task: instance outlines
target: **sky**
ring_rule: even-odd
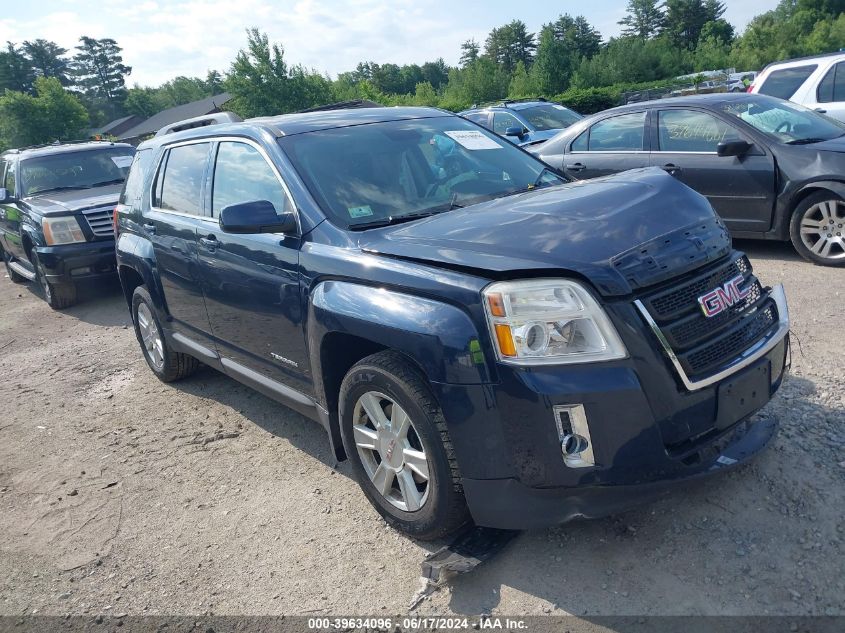
[[[72,51],[81,36],[114,38],[123,49],[124,62],[133,69],[126,83],[155,86],[180,75],[204,77],[208,69],[227,71],[238,50],[246,45],[246,29],[255,26],[285,47],[285,59],[332,75],[353,69],[360,60],[380,63],[421,63],[441,57],[450,65],[458,64],[461,43],[472,37],[482,44],[491,29],[518,18],[524,21],[533,33],[562,13],[581,14],[607,38],[619,33],[618,21],[625,15],[626,0],[555,1],[511,0],[489,0],[485,2],[459,2],[455,0],[103,0],[31,0],[27,2],[1,1],[8,6],[0,14],[0,42],[47,38]],[[752,17],[775,7],[777,0],[726,0],[726,18],[741,32]]]

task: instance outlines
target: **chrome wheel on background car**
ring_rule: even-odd
[[[137,313],[138,325],[142,339],[142,343],[150,360],[156,368],[160,370],[163,366],[164,360],[164,354],[162,338],[159,330],[149,308],[146,303],[142,303],[138,306]]]
[[[428,499],[429,465],[425,450],[410,417],[393,399],[379,392],[368,391],[359,398],[353,412],[353,431],[356,448],[364,469],[378,492],[391,504],[401,510],[411,512],[419,510]]]
[[[806,259],[819,264],[840,266],[845,264],[845,201],[828,192],[820,192],[809,197],[802,202],[795,211],[790,227],[790,234],[797,251]]]

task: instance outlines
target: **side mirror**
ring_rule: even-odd
[[[751,144],[743,140],[732,141],[720,142],[717,146],[717,155],[722,157],[737,156],[741,156],[748,152],[751,148]]]
[[[522,137],[525,132],[525,128],[521,126],[513,126],[508,128],[507,128],[505,132],[505,136],[511,136]]]
[[[0,203],[3,203],[8,202],[10,197],[6,188],[0,188]]]
[[[219,222],[222,231],[226,233],[239,234],[284,233],[295,231],[297,227],[296,219],[294,213],[290,212],[278,214],[273,204],[265,199],[230,205],[222,209]]]

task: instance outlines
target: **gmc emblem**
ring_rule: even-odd
[[[743,290],[739,287],[744,279],[742,275],[738,275],[727,282],[722,286],[708,292],[698,298],[698,302],[702,308],[705,317],[710,318],[726,310],[747,297],[751,291],[751,286]]]

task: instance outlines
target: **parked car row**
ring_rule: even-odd
[[[326,110],[243,121],[233,115],[216,115],[167,127],[132,153],[129,148],[98,144],[84,150],[104,153],[104,168],[115,181],[133,161],[114,213],[116,240],[108,239],[142,355],[153,374],[165,382],[178,381],[204,363],[321,423],[338,460],[349,459],[364,494],[390,524],[419,539],[449,536],[466,523],[512,529],[546,526],[578,517],[598,517],[637,504],[675,484],[734,468],[762,450],[774,434],[777,420],[753,417],[781,386],[789,364],[789,316],[783,289],[760,282],[706,199],[660,169],[645,168],[575,185],[517,146],[466,119],[428,107]],[[10,273],[50,280],[39,264],[63,245],[97,243],[86,209],[100,209],[100,199],[80,204],[61,196],[108,187],[105,175],[74,182],[49,180],[31,189],[28,165],[43,150],[27,150],[4,158],[14,187],[3,204],[28,218],[4,225],[1,242]],[[626,124],[613,132],[618,139],[646,138],[645,129]],[[65,159],[84,148],[73,145],[61,153]],[[68,173],[89,174],[82,162]]]

